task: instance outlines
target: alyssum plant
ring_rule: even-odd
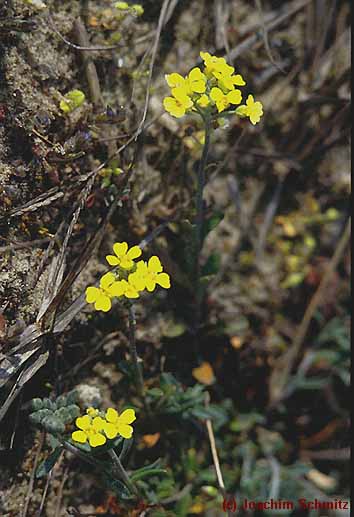
[[[229,65],[224,58],[211,55],[207,52],[199,52],[204,64],[203,71],[198,67],[194,68],[184,77],[177,73],[167,74],[165,78],[171,90],[171,96],[166,97],[163,102],[166,111],[176,118],[180,118],[186,114],[196,114],[201,117],[204,128],[204,138],[203,149],[198,171],[198,186],[196,192],[196,213],[194,239],[195,243],[195,259],[193,275],[195,283],[196,303],[196,323],[195,328],[197,332],[200,322],[200,315],[203,292],[203,288],[200,281],[201,277],[200,256],[205,235],[203,193],[206,181],[206,167],[213,124],[222,117],[236,115],[242,118],[248,117],[253,125],[259,122],[263,113],[263,108],[260,101],[255,101],[253,95],[248,95],[245,104],[241,104],[243,99],[242,92],[239,87],[245,86],[246,82],[240,74],[235,74],[235,68]]]
[[[164,472],[157,463],[128,474],[123,465],[123,461],[131,445],[133,430],[131,425],[136,419],[134,408],[127,408],[120,414],[113,408],[103,409],[90,407],[82,411],[77,404],[75,391],[52,400],[46,399],[33,399],[31,421],[44,429],[49,435],[53,452],[38,469],[37,476],[48,474],[65,448],[96,467],[113,486],[121,499],[141,498],[135,481],[145,476],[156,475]],[[242,93],[239,87],[246,86],[241,74],[235,74],[235,69],[226,63],[225,59],[200,52],[204,65],[203,70],[194,67],[185,78],[176,72],[165,76],[172,95],[163,100],[164,108],[173,116],[178,118],[193,113],[201,117],[204,127],[204,138],[203,149],[198,171],[198,187],[196,192],[195,255],[194,273],[196,297],[196,319],[199,324],[202,299],[200,255],[205,235],[203,193],[206,177],[205,172],[213,124],[221,117],[236,115],[249,118],[252,124],[258,123],[263,113],[262,104],[250,95],[242,105]],[[111,269],[102,276],[97,285],[86,287],[86,301],[94,306],[95,310],[106,313],[112,309],[114,300],[118,300],[129,311],[129,335],[130,355],[134,368],[139,393],[150,412],[151,405],[156,406],[155,410],[169,414],[175,414],[188,411],[188,418],[202,417],[207,419],[208,415],[201,405],[202,389],[188,393],[180,389],[177,381],[161,377],[161,389],[152,388],[145,394],[143,378],[135,343],[135,317],[133,301],[144,291],[153,292],[157,285],[165,289],[170,288],[170,277],[163,269],[160,259],[155,255],[147,261],[140,259],[143,250],[138,246],[129,247],[128,242],[116,242],[113,246],[113,254],[105,256]],[[120,453],[115,452],[120,447]]]

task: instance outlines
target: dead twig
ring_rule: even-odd
[[[115,50],[121,47],[121,44],[110,46],[90,46],[89,44],[85,45],[77,45],[71,42],[64,37],[59,31],[56,26],[50,13],[47,14],[47,20],[51,28],[60,39],[66,44],[72,48],[76,50],[87,52],[92,51],[108,51]]]
[[[216,474],[219,487],[222,494],[225,499],[227,495],[221,469],[217,450],[216,445],[215,438],[213,430],[212,423],[210,419],[206,419],[205,423],[207,430],[212,456]],[[207,391],[205,394],[205,406],[208,407],[210,399],[210,395]],[[227,509],[228,516],[230,516],[234,513]]]
[[[269,42],[268,34],[268,30],[265,21],[262,5],[261,0],[255,0],[255,4],[258,11],[259,12],[260,20],[262,28],[264,41],[264,45],[268,56],[271,62],[281,73],[285,74],[285,70],[277,63],[272,54]]]

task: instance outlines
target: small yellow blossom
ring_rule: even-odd
[[[107,262],[112,266],[118,266],[122,268],[127,270],[131,269],[134,265],[134,260],[142,255],[142,250],[138,246],[134,246],[128,250],[128,245],[125,241],[121,243],[115,243],[113,246],[113,250],[116,255],[107,255],[106,258]]]
[[[102,432],[104,430],[105,422],[101,417],[96,417],[92,419],[89,415],[85,415],[77,418],[75,423],[79,430],[72,432],[72,439],[77,442],[81,443],[85,443],[88,441],[91,447],[97,447],[106,444],[106,438]]]
[[[189,96],[185,93],[185,89],[182,85],[182,87],[178,87],[172,88],[172,97],[166,97],[163,102],[164,107],[170,114],[177,118],[181,117],[185,114],[187,110],[193,106],[193,103]]]
[[[204,62],[205,66],[205,74],[210,77],[215,75],[215,73],[220,73],[227,76],[233,74],[234,68],[226,63],[226,59],[211,55],[207,52],[200,52],[200,55]]]
[[[88,287],[86,290],[86,299],[87,303],[95,303],[95,309],[99,311],[108,312],[111,308],[111,298],[115,296],[121,296],[121,288],[114,274],[109,272],[101,277],[100,282],[100,288],[92,287]]]
[[[120,416],[114,408],[108,408],[105,415],[106,421],[104,424],[104,431],[106,435],[109,439],[114,439],[117,435],[121,435],[124,439],[130,439],[133,433],[133,428],[130,424],[136,420],[135,411],[132,409],[126,409]]]
[[[215,71],[214,76],[218,79],[218,83],[220,87],[225,89],[226,90],[233,90],[235,86],[243,86],[246,84],[243,78],[240,74],[234,75],[229,75],[221,73],[222,72]]]
[[[130,274],[128,278],[129,283],[135,287],[139,291],[146,289],[150,292],[154,291],[157,284],[166,289],[170,288],[170,278],[167,273],[163,272],[163,268],[159,259],[157,256],[152,256],[147,263],[145,261],[141,261],[137,263],[137,268],[135,272]]]
[[[259,122],[261,117],[263,114],[263,107],[261,101],[254,101],[254,97],[251,95],[249,95],[246,101],[246,105],[239,106],[236,110],[236,114],[242,117],[249,117],[252,124],[254,125]]]
[[[188,96],[192,95],[194,93],[204,93],[206,89],[206,76],[202,73],[200,69],[196,67],[191,70],[186,78],[177,73],[174,73],[165,75],[166,81],[170,88],[179,88]]]
[[[204,108],[208,106],[210,104],[210,100],[208,96],[205,94],[204,94],[198,99],[197,103],[200,107]]]
[[[86,412],[90,417],[94,417],[98,416],[99,412],[99,410],[95,408],[91,407],[87,408]]]
[[[231,104],[239,104],[242,99],[242,95],[240,90],[236,89],[232,90],[226,94],[219,88],[215,87],[211,89],[210,95],[211,99],[215,102],[218,112],[222,112]]]

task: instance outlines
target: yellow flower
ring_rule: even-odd
[[[216,87],[211,89],[210,95],[211,99],[215,102],[218,112],[222,112],[231,104],[239,104],[242,99],[242,95],[240,90],[236,89],[232,90],[225,95],[222,90]]]
[[[215,71],[213,75],[217,78],[219,86],[227,90],[233,90],[235,86],[243,86],[246,84],[243,78],[240,74],[234,75],[228,75],[221,72]]]
[[[252,124],[254,125],[259,122],[261,117],[263,114],[263,107],[260,101],[255,102],[253,96],[249,95],[246,102],[246,105],[239,106],[236,110],[236,114],[242,117],[249,117]]]
[[[99,412],[98,409],[92,407],[88,407],[90,408],[87,408],[86,412],[90,417],[94,417],[98,416]]]
[[[193,106],[193,103],[189,96],[186,94],[185,87],[181,86],[179,87],[172,88],[172,93],[173,97],[166,97],[163,102],[164,108],[172,115],[177,118],[181,117],[185,114],[187,110]]]
[[[81,443],[85,443],[88,441],[91,447],[95,447],[103,445],[106,443],[106,438],[102,432],[105,425],[105,421],[100,417],[96,417],[92,419],[89,415],[85,415],[76,419],[76,426],[80,429],[73,432],[72,435],[72,439],[77,442]]]
[[[202,73],[200,69],[196,67],[191,70],[186,78],[177,73],[174,73],[165,75],[166,80],[170,88],[180,88],[188,97],[194,93],[204,93],[206,89],[206,76]]]
[[[95,310],[100,310],[104,312],[108,312],[111,308],[111,298],[115,296],[121,296],[123,293],[119,284],[116,280],[114,273],[109,272],[102,276],[100,280],[100,288],[92,287],[88,287],[86,290],[86,299],[87,303],[95,303]]]
[[[200,52],[200,55],[204,62],[205,66],[205,71],[206,75],[210,77],[212,76],[216,77],[214,73],[220,73],[227,76],[233,74],[234,68],[226,63],[225,59],[210,55],[208,52]]]
[[[136,420],[135,411],[132,409],[126,409],[120,416],[114,408],[108,408],[105,415],[106,421],[104,424],[104,431],[106,435],[109,439],[115,438],[118,434],[126,439],[130,439],[133,432],[133,428],[130,424]]]
[[[118,266],[122,268],[127,270],[131,269],[134,265],[133,260],[141,256],[142,252],[138,246],[134,246],[128,250],[128,245],[125,241],[121,243],[115,243],[113,246],[113,250],[116,255],[107,255],[106,258],[107,262],[112,266]]]
[[[146,288],[150,292],[154,291],[157,284],[166,289],[170,288],[170,278],[167,273],[163,272],[163,268],[159,259],[157,256],[152,256],[147,263],[143,261],[138,262],[136,271],[130,274],[128,278],[129,283],[135,287],[137,291],[141,291]]]
[[[210,101],[209,97],[205,94],[201,95],[197,102],[198,105],[203,108],[207,107],[210,103]]]

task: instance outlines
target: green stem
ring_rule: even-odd
[[[138,497],[139,497],[139,493],[137,488],[133,482],[132,482],[124,468],[118,456],[114,450],[115,449],[109,449],[108,453],[113,461],[116,470],[118,475],[120,478],[126,485],[132,493]]]
[[[195,270],[196,296],[196,317],[195,328],[198,332],[201,316],[201,307],[202,299],[200,285],[200,276],[201,272],[200,263],[200,254],[202,249],[203,243],[204,211],[203,194],[206,181],[206,176],[205,172],[209,150],[211,127],[211,122],[209,118],[204,118],[205,128],[205,140],[202,154],[198,169],[198,183],[196,195],[196,247]]]
[[[128,310],[129,318],[129,341],[130,355],[131,355],[135,371],[135,374],[139,396],[144,397],[144,382],[142,372],[136,347],[136,340],[135,336],[136,320],[134,306],[130,305]]]

